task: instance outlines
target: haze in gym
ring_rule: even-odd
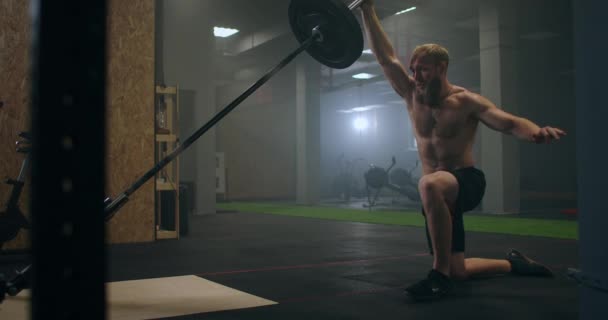
[[[414,49],[423,44],[438,44],[449,50],[448,82],[486,98],[503,111],[542,126],[556,127],[567,133],[548,143],[527,142],[479,123],[472,148],[473,165],[485,174],[484,197],[463,215],[467,258],[489,258],[509,270],[457,279],[453,262],[449,293],[436,299],[415,299],[410,286],[422,280],[437,286],[432,274],[440,264],[431,251],[439,236],[427,228],[431,205],[418,145],[415,122],[442,125],[438,110],[426,113],[435,120],[413,118],[419,105],[409,105],[378,61],[361,10],[370,0],[221,0],[96,0],[88,8],[74,0],[50,4],[39,1],[0,0],[0,176],[8,178],[0,187],[0,319],[50,319],[52,314],[79,319],[605,319],[608,258],[605,248],[606,204],[601,202],[606,159],[598,141],[606,114],[602,87],[605,64],[593,63],[607,47],[594,32],[608,26],[600,14],[607,5],[591,0],[372,0],[376,16],[401,65],[413,77],[410,62]],[[100,217],[86,210],[64,215],[66,200],[77,204],[91,181],[103,181],[105,229],[100,248],[88,246],[80,237],[94,232],[85,224]],[[93,172],[91,154],[74,152],[92,145],[83,131],[95,127],[87,112],[101,111],[104,171],[96,170],[100,180],[76,172]],[[59,93],[62,88],[103,88],[98,108],[76,94]],[[318,58],[337,51],[354,57],[344,69]],[[45,182],[49,168],[57,172],[56,192],[36,189],[31,180]],[[53,131],[59,132],[53,156],[36,143]],[[105,73],[105,86],[78,78],[72,69],[92,77]],[[102,313],[81,307],[103,295]],[[320,21],[329,25],[317,35],[310,27]],[[87,17],[104,13],[104,28]],[[56,70],[56,81],[45,72],[51,63]],[[82,44],[104,34],[94,47]],[[48,294],[50,283],[57,283],[57,294]],[[70,201],[50,194],[74,194]],[[309,42],[297,38],[301,27]],[[94,53],[106,52],[101,64]]]

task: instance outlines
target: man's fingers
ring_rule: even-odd
[[[540,129],[536,135],[534,135],[534,140],[538,143],[551,143],[552,140],[560,140],[562,135],[564,137],[567,133],[563,130],[558,128],[548,127],[544,127]]]
[[[551,127],[545,127],[549,129],[550,129],[558,134],[558,135],[563,136],[567,135],[565,131],[559,128]]]
[[[360,4],[363,5],[374,6],[374,1],[372,0],[365,0]]]
[[[544,127],[539,131],[539,138],[540,142],[544,143],[548,143],[549,141],[548,136],[547,129],[548,128]]]
[[[537,143],[544,143],[548,144],[549,143],[553,140],[560,140],[561,136],[565,136],[566,132],[558,128],[557,128],[546,126],[547,127],[542,127],[537,133],[533,135],[533,140]]]
[[[552,128],[548,128],[547,130],[550,134],[555,140],[559,140],[560,138],[558,131],[557,130],[559,129]]]

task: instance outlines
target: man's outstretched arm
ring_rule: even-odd
[[[415,86],[413,79],[408,75],[406,70],[400,62],[396,53],[386,34],[383,29],[375,11],[373,0],[365,0],[360,7],[362,11],[362,18],[371,48],[377,60],[383,69],[385,75],[395,90],[400,96],[405,97],[409,96]]]
[[[554,140],[559,140],[561,136],[567,135],[564,131],[558,128],[547,126],[541,128],[538,125],[527,119],[513,115],[502,110],[495,106],[492,102],[480,95],[471,93],[470,100],[474,107],[474,114],[479,120],[490,128],[508,134],[513,135],[522,140],[538,143],[548,143]]]

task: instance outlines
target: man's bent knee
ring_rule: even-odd
[[[438,171],[431,174],[425,175],[419,180],[419,189],[421,196],[423,202],[431,202],[443,200],[449,203],[454,202],[456,199],[458,191],[458,183],[455,177],[451,173],[444,171]]]

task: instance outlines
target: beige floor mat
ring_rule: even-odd
[[[129,319],[153,319],[217,311],[256,307],[276,304],[276,302],[265,299],[212,282],[196,276],[181,276],[173,277],[126,281],[109,283],[107,287],[108,301],[108,319],[116,320]],[[0,306],[0,319],[22,320],[29,319],[30,295],[29,291],[25,290],[15,297],[8,297]]]

